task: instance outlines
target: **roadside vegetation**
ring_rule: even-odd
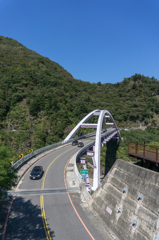
[[[151,128],[147,128],[145,131],[139,129],[137,130],[133,130],[133,129],[129,131],[122,130],[120,131],[122,139],[122,141],[113,139],[111,140],[105,145],[101,149],[101,163],[102,167],[107,168],[109,169],[117,159],[122,159],[129,162],[134,162],[139,161],[132,157],[129,157],[128,154],[128,143],[133,143],[135,144],[137,142],[141,144],[144,144],[145,140],[146,141],[148,145],[155,146],[159,146],[159,132],[157,129],[153,134]]]
[[[87,114],[95,109],[106,109],[110,111],[116,122],[119,127],[139,127],[141,122],[142,125],[150,125],[157,128],[159,125],[158,112],[159,114],[159,86],[158,82],[154,77],[150,78],[139,74],[126,78],[116,84],[111,84],[91,83],[76,79],[62,67],[57,63],[50,60],[27,48],[21,44],[14,40],[6,37],[0,36],[0,116],[1,140],[3,144],[12,148],[18,155],[22,153],[26,154],[30,148],[35,150],[41,147],[63,140],[75,125]],[[81,134],[87,130],[82,130]]]
[[[4,145],[0,147],[0,200],[2,204],[3,202],[7,196],[7,192],[6,191],[11,189],[12,187],[16,186],[17,176],[16,172],[11,168],[10,162],[14,161],[13,160],[12,154],[13,152],[11,149]]]
[[[29,153],[29,149],[35,150],[43,147],[63,140],[82,118],[95,109],[107,109],[112,115],[119,127],[131,127],[148,126],[148,132],[153,133],[156,138],[159,131],[159,85],[158,80],[153,77],[148,77],[138,74],[123,79],[116,79],[117,84],[104,83],[106,84],[85,82],[74,77],[57,63],[27,48],[15,40],[6,37],[0,36],[0,151],[5,149],[7,155],[2,154],[0,164],[2,173],[7,172],[8,167],[7,162],[11,160],[14,162],[18,160],[19,153],[25,155]],[[131,138],[128,133],[122,132],[124,140],[119,145],[118,141],[115,146],[116,156],[121,157],[128,161],[129,160],[126,156],[126,145],[128,139],[135,139],[137,132],[132,133]],[[88,129],[83,129],[76,135],[82,135],[92,131]],[[101,152],[102,162],[105,161],[105,157],[104,152]],[[97,120],[96,117],[93,118],[94,124]],[[2,163],[5,160],[6,164],[4,167]],[[1,176],[0,181],[3,181]]]

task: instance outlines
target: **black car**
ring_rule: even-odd
[[[82,142],[78,142],[78,147],[83,147],[84,145],[84,143]]]
[[[78,144],[78,142],[79,141],[75,140],[72,142],[72,146],[74,146]]]
[[[43,167],[41,166],[35,166],[30,173],[30,179],[34,179],[32,180],[36,179],[40,179],[43,173]]]

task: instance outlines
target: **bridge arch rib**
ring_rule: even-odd
[[[96,190],[100,183],[100,155],[101,139],[101,134],[103,118],[105,117],[105,113],[106,115],[107,113],[106,117],[107,116],[109,116],[112,121],[113,125],[115,126],[116,130],[112,136],[112,137],[116,134],[118,134],[120,141],[121,139],[120,133],[114,120],[112,116],[109,111],[105,110],[101,110],[98,120],[96,135],[95,144],[95,160],[96,168],[94,168],[93,181],[93,185],[92,190]],[[105,125],[107,124],[105,120]]]
[[[64,140],[64,142],[66,142],[76,134],[80,128],[81,128],[82,124],[86,123],[91,117],[98,114],[99,113],[100,115],[100,110],[95,110],[93,111],[83,118],[76,126],[69,134]]]
[[[115,122],[112,116],[108,110],[100,110],[98,109],[93,111],[83,118],[69,134],[64,140],[63,142],[67,142],[69,140],[77,133],[80,128],[96,128],[96,134],[95,145],[94,149],[95,153],[93,159],[94,165],[93,184],[92,190],[95,191],[99,185],[100,183],[100,156],[101,138],[101,134],[103,121],[104,119],[104,126],[106,130],[106,125],[113,125],[115,129],[115,130],[111,136],[105,141],[107,141],[115,135],[117,134],[118,135],[120,140],[121,140],[120,131],[119,131]],[[93,115],[99,115],[97,124],[86,124],[86,123]],[[112,122],[111,123],[107,123],[106,120],[106,118],[110,118]]]

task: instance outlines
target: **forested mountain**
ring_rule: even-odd
[[[122,82],[119,78],[117,81],[121,81],[116,84],[102,84],[99,82],[93,84],[76,79],[62,67],[58,64],[26,48],[26,47],[14,40],[6,37],[0,36],[0,128],[0,140],[1,144],[10,146],[17,153],[27,153],[29,148],[35,149],[60,141],[65,138],[70,131],[86,114],[95,109],[107,109],[111,113],[119,127],[126,126],[139,126],[139,121],[144,125],[152,124],[154,126],[158,126],[158,120],[157,115],[159,112],[159,83],[154,77],[150,78],[139,74],[126,78]]]

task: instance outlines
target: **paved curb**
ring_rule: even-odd
[[[74,166],[76,163],[76,157],[78,153],[78,152],[74,154],[69,161],[66,168],[66,180],[68,189],[71,188],[79,188],[80,191],[89,206],[91,205],[93,201],[92,197],[87,191],[85,187],[85,182],[80,182],[77,176],[76,175],[74,168]]]

